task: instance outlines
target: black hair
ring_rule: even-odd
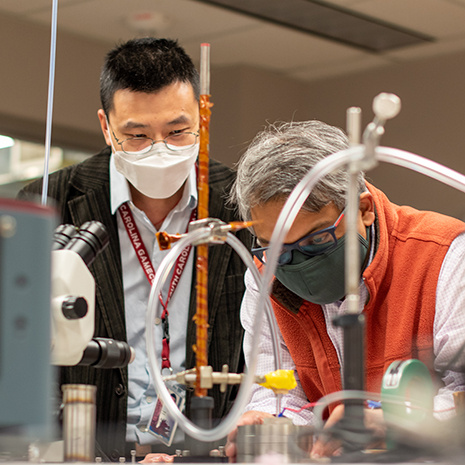
[[[100,77],[100,95],[102,107],[107,116],[113,105],[113,97],[117,90],[126,89],[137,92],[155,92],[166,86],[179,82],[188,83],[192,85],[196,99],[199,100],[200,89],[199,74],[191,59],[177,41],[169,39],[148,38],[133,39],[116,47],[107,54]]]

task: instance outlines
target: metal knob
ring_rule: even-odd
[[[392,93],[386,93],[384,92],[379,94],[374,98],[372,107],[375,114],[378,119],[382,120],[386,120],[391,119],[397,116],[401,109],[401,102],[400,98],[396,95]]]

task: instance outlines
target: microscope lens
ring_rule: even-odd
[[[66,245],[71,239],[79,231],[74,225],[68,224],[62,224],[57,227],[54,232],[52,247],[52,251],[57,250],[63,249]]]
[[[103,224],[97,221],[90,221],[83,224],[80,228],[78,234],[74,236],[64,248],[67,250],[71,250],[80,255],[88,267],[92,263],[98,253],[106,247],[109,241],[108,234]]]

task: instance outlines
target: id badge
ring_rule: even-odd
[[[158,397],[153,414],[148,426],[148,431],[159,439],[159,441],[167,446],[171,446],[177,427],[177,422],[174,418],[170,416],[168,411]],[[185,404],[185,389],[183,386],[176,384],[171,384],[167,386],[171,396],[175,402],[179,410],[183,413]]]

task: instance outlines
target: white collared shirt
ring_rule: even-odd
[[[144,431],[153,413],[157,397],[151,379],[146,351],[145,324],[147,308],[151,287],[138,259],[122,221],[121,216],[117,211],[121,204],[128,202],[143,242],[151,259],[155,273],[168,251],[160,251],[155,235],[157,231],[144,212],[138,209],[132,202],[128,183],[124,176],[116,170],[113,155],[110,160],[110,194],[112,215],[116,213],[122,265],[125,317],[128,344],[136,351],[135,361],[128,366],[128,411],[126,441],[144,444],[159,442],[152,434]],[[191,252],[178,285],[169,303],[170,355],[171,365],[175,373],[185,369],[186,333],[193,268],[193,253]],[[163,221],[160,230],[172,234],[185,232],[192,213],[197,205],[196,172],[194,166],[187,179],[181,200]],[[154,339],[157,345],[156,354],[161,365],[162,331],[161,320],[157,317],[154,326]],[[165,294],[169,285],[169,278],[165,283],[163,294]],[[181,440],[179,428],[174,442]]]

